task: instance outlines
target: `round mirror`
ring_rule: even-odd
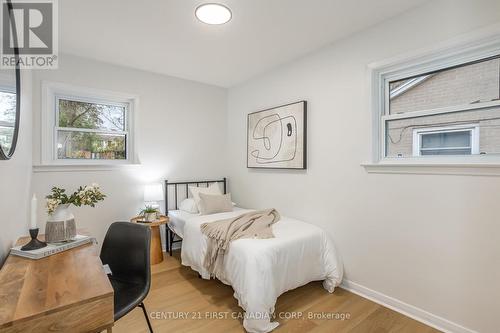
[[[16,147],[19,128],[20,116],[20,74],[19,65],[14,68],[0,68],[0,159],[10,159],[14,153]],[[16,46],[15,51],[16,64],[18,63],[19,55],[19,51]],[[13,18],[11,15],[10,20],[11,25],[14,26],[13,22]],[[14,37],[14,45],[17,45],[16,37]],[[8,4],[11,9],[10,0]]]

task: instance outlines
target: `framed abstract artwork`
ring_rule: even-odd
[[[285,105],[248,114],[247,123],[247,168],[296,169],[306,169],[306,143],[307,121],[307,101],[302,101]]]

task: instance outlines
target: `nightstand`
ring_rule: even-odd
[[[160,230],[160,226],[169,222],[169,217],[162,215],[158,219],[152,222],[145,222],[142,216],[135,217],[131,219],[131,222],[141,224],[147,226],[151,229],[151,238],[150,259],[151,265],[157,264],[163,261],[163,254],[161,241]]]

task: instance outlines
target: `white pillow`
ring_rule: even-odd
[[[193,214],[198,214],[199,212],[197,205],[193,198],[187,198],[182,201],[179,207],[180,210]]]
[[[200,214],[203,215],[213,214],[227,212],[232,212],[233,208],[231,200],[231,194],[219,195],[212,195],[208,194],[200,193],[200,202],[199,206]]]
[[[199,201],[200,203],[200,198],[199,194],[201,193],[215,195],[221,195],[222,193],[217,183],[214,183],[207,187],[189,187],[189,192],[190,190],[191,195],[195,202],[198,209],[199,210],[200,210]]]

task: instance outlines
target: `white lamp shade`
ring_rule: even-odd
[[[144,201],[147,202],[153,202],[160,201],[164,200],[164,196],[162,184],[160,183],[156,183],[158,184],[154,184],[146,185],[144,189]]]

